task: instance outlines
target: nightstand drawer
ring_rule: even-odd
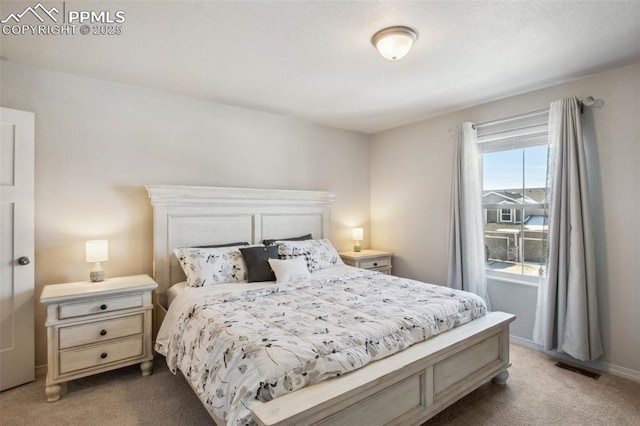
[[[60,304],[59,309],[59,318],[62,319],[113,311],[130,308],[139,307],[143,305],[142,294],[136,294],[127,296],[111,298],[98,299],[86,302],[67,304]]]
[[[59,345],[60,349],[64,349],[76,346],[110,340],[122,337],[124,337],[143,333],[143,315],[140,314],[131,316],[66,327],[59,328]]]
[[[391,265],[391,259],[388,257],[384,257],[386,258],[382,258],[369,260],[360,261],[359,263],[359,267],[365,269],[371,269],[383,267],[387,267]]]
[[[68,351],[60,353],[60,374],[66,374],[75,371],[100,366],[143,355],[143,336],[141,335],[134,338],[106,343],[101,345],[91,346],[86,348]]]

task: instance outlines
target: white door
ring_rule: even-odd
[[[29,112],[0,108],[0,391],[34,380],[35,361],[34,356],[34,200],[34,114]]]

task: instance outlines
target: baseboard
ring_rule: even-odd
[[[35,367],[35,372],[36,378],[46,376],[47,372],[47,364],[43,364]]]
[[[587,362],[578,360],[564,353],[544,350],[541,346],[530,340],[519,337],[518,336],[510,335],[510,342],[525,347],[539,351],[548,354],[548,355],[593,369],[635,381],[640,383],[640,371],[631,369],[613,364],[606,361],[595,361]]]

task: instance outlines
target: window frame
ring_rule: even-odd
[[[478,131],[478,143],[480,159],[481,177],[480,175],[483,198],[485,193],[484,184],[484,154],[494,152],[506,151],[538,146],[549,145],[548,136],[548,112],[525,118],[522,120],[500,120],[496,122],[497,126],[491,124],[483,125],[483,129]],[[496,223],[501,223],[517,225],[520,233],[518,237],[523,244],[519,242],[518,253],[519,259],[524,259],[525,221],[525,211],[539,209],[549,212],[549,207],[546,201],[533,204],[525,204],[525,194],[523,193],[522,203],[509,204],[511,222],[502,221],[502,210],[507,210],[504,204],[496,204],[484,203],[484,197],[481,203],[482,207],[483,223],[488,224],[487,212],[491,209],[496,209]],[[520,262],[521,266],[520,273],[503,272],[484,267],[487,278],[520,284],[537,286],[542,275],[547,272],[546,264],[541,267],[539,275],[524,275],[525,262]],[[516,208],[521,210],[521,221],[517,222]],[[523,169],[523,177],[522,188],[526,190],[525,181],[525,175]],[[525,163],[523,158],[523,168]]]
[[[515,223],[513,219],[515,209],[509,208],[510,209],[500,208],[498,211],[499,223],[511,223],[511,224]],[[508,213],[509,219],[505,221],[504,216],[506,210]]]

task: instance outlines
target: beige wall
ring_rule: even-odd
[[[152,272],[152,211],[144,184],[176,184],[334,191],[336,199],[332,215],[334,245],[343,250],[351,248],[350,226],[369,226],[369,149],[367,135],[333,129],[290,118],[181,97],[170,94],[5,63],[1,64],[1,106],[34,112],[36,119],[36,263],[36,296],[38,300],[43,285],[88,279],[90,266],[84,262],[84,241],[93,238],[108,239],[110,260],[103,265],[109,277]],[[46,364],[45,310],[36,299],[36,365]]]
[[[578,80],[482,105],[377,134],[372,136],[371,157],[371,206],[372,246],[395,251],[394,273],[439,284],[446,283],[452,152],[451,128],[464,121],[483,122],[548,107],[551,101],[570,96],[581,98],[592,96],[604,100],[602,108],[587,109],[584,118],[586,132],[595,134],[595,142],[589,142],[593,199],[592,206],[596,247],[599,308],[605,351],[604,361],[613,369],[640,378],[640,258],[640,201],[640,180],[639,176],[640,152],[640,64],[594,75]],[[532,321],[531,312],[535,307],[535,295],[525,288],[523,297],[515,293],[510,297],[500,294],[509,309]]]
[[[140,88],[87,79],[3,62],[0,66],[0,105],[36,113],[36,294],[38,298],[43,285],[85,279],[90,268],[84,261],[84,240],[104,237],[110,242],[110,260],[103,265],[110,276],[152,272],[152,212],[144,187],[146,183],[251,187],[334,191],[337,195],[333,216],[333,240],[340,250],[351,248],[350,226],[365,225],[364,247],[371,247],[396,251],[394,270],[396,274],[439,284],[446,282],[452,143],[451,128],[462,121],[481,122],[543,108],[556,99],[573,95],[583,98],[590,95],[604,100],[603,108],[587,110],[585,118],[593,123],[596,139],[594,160],[594,230],[597,242],[599,305],[606,354],[605,361],[619,369],[640,373],[640,311],[639,206],[640,114],[640,66],[627,67],[438,117],[367,137],[361,134],[328,128],[285,117],[211,103]],[[44,310],[36,300],[36,364],[46,363]],[[528,321],[516,330],[527,336],[535,297],[527,288],[519,304],[510,307]],[[512,301],[508,286],[495,287],[504,302]]]

